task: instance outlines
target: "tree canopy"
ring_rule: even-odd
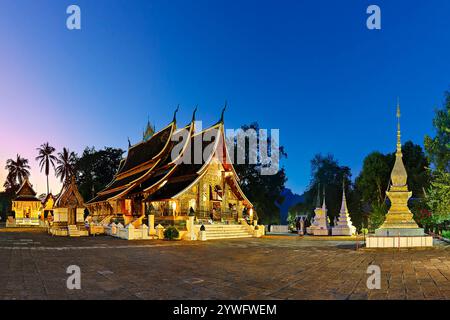
[[[441,171],[450,172],[450,91],[446,91],[445,96],[444,105],[442,109],[435,111],[435,117],[433,122],[436,132],[434,139],[427,135],[426,134],[424,143],[427,154],[430,161],[436,169]]]
[[[259,162],[255,163],[249,163],[251,153],[258,153],[259,150],[250,150],[248,138],[245,146],[238,145],[237,140],[234,140],[235,152],[234,160],[236,172],[240,179],[242,189],[244,193],[254,206],[259,218],[262,222],[267,224],[274,223],[279,223],[280,215],[280,211],[276,204],[283,201],[281,194],[285,186],[287,180],[284,168],[280,168],[276,174],[266,175],[260,173],[264,166],[271,164]],[[245,164],[239,164],[237,160],[238,148],[245,148],[244,152],[247,160]],[[257,134],[259,131],[259,126],[256,122],[251,124],[242,126],[242,130],[253,129]],[[282,146],[278,146],[279,150],[279,158],[288,157]],[[279,159],[274,160],[279,161]]]
[[[75,163],[76,179],[79,191],[86,202],[92,199],[98,191],[102,190],[113,178],[117,171],[124,151],[121,149],[106,147],[102,150],[96,150],[93,146],[92,148],[86,147],[81,157],[77,157]]]

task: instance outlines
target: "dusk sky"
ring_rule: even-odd
[[[19,154],[29,159],[32,165],[31,181],[39,193],[46,192],[45,177],[39,170],[35,160],[37,147],[47,141],[60,151],[64,146],[79,153],[87,146],[128,148],[127,136],[134,143],[139,141],[148,116],[159,130],[171,121],[174,109],[180,103],[179,124],[188,123],[195,105],[199,106],[197,117],[206,126],[218,121],[225,99],[229,105],[225,117],[225,127],[232,128],[257,121],[263,129],[280,129],[280,139],[289,156],[283,162],[288,178],[287,186],[299,194],[307,188],[310,178],[310,159],[317,153],[333,153],[342,165],[351,166],[354,179],[362,167],[363,158],[372,151],[391,152],[395,150],[395,107],[398,96],[402,107],[402,138],[422,145],[424,134],[434,135],[432,121],[435,107],[442,107],[443,92],[449,88],[450,62],[450,1],[321,1],[317,0],[275,1],[234,1],[204,0],[187,1],[89,0],[0,0],[0,180],[2,186],[5,179],[5,161]],[[66,29],[66,9],[71,3],[81,7],[82,30]],[[382,30],[368,30],[366,9],[372,3],[381,7]],[[52,173],[50,189],[56,194],[60,187]]]

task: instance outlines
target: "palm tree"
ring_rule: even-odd
[[[8,172],[7,180],[4,187],[10,188],[14,188],[17,181],[21,185],[25,179],[29,177],[30,173],[30,167],[28,164],[28,159],[23,158],[17,153],[16,160],[10,159],[7,160],[5,168]]]
[[[47,178],[47,194],[49,194],[49,181],[48,177],[50,172],[50,164],[55,170],[55,161],[58,159],[52,154],[55,150],[55,148],[49,145],[48,141],[47,143],[42,144],[40,148],[37,148],[37,149],[39,153],[35,160],[40,162],[39,163],[41,171],[41,173],[44,168],[45,170],[45,174]]]
[[[70,152],[67,148],[63,148],[63,152],[58,153],[58,156],[57,161],[58,165],[56,168],[56,176],[60,178],[60,181],[66,184],[70,179],[75,172],[75,168],[76,156],[74,152]]]

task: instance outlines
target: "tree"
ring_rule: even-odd
[[[361,195],[362,201],[370,205],[375,204],[380,205],[386,201],[386,192],[390,184],[390,176],[395,160],[395,153],[385,154],[378,152],[373,152],[367,156],[364,160],[362,171],[355,181],[355,186],[357,190]],[[428,169],[429,163],[421,146],[409,141],[402,145],[403,160],[408,176],[408,187],[413,193],[413,198],[420,198],[424,196],[424,191],[428,188],[430,181],[430,175]]]
[[[389,184],[391,171],[395,160],[391,154],[385,155],[379,152],[373,152],[364,159],[362,171],[361,172],[355,182],[355,187],[360,194],[362,201],[371,204],[376,204],[380,205],[385,202],[386,196],[385,192],[386,192]]]
[[[250,148],[249,138],[244,145],[239,145],[237,139],[234,139],[234,165],[236,172],[240,179],[240,184],[244,193],[253,204],[260,220],[266,224],[279,223],[280,217],[280,211],[276,204],[283,201],[281,194],[285,186],[287,180],[284,168],[280,168],[275,174],[266,175],[261,173],[263,168],[274,164],[261,161],[258,155],[260,145],[258,144],[257,148]],[[251,124],[242,126],[242,130],[246,131],[250,130],[258,134],[259,130],[259,126],[256,122]],[[279,161],[281,158],[288,157],[282,146],[274,146],[274,149],[278,147],[279,153],[279,158],[274,157],[273,161]],[[242,151],[245,155],[246,162],[240,164],[237,160],[237,154]],[[251,156],[258,158],[257,163],[250,163]],[[269,156],[272,155],[269,148]]]
[[[76,161],[76,155],[74,152],[70,152],[67,148],[64,147],[62,152],[58,153],[56,172],[56,176],[60,178],[60,181],[66,184],[70,179],[74,173]]]
[[[5,168],[8,172],[7,179],[4,185],[6,189],[12,189],[16,187],[18,182],[20,186],[24,180],[30,176],[30,170],[29,172],[30,167],[28,163],[28,159],[23,158],[17,153],[16,160],[10,159],[7,160]]]
[[[39,162],[41,173],[44,169],[47,180],[47,194],[49,194],[49,181],[48,177],[50,172],[50,164],[55,170],[55,163],[58,159],[52,154],[55,152],[55,148],[51,146],[50,146],[48,142],[47,142],[43,144],[38,148],[37,148],[39,155],[34,159]]]
[[[384,223],[386,215],[388,211],[388,209],[387,205],[384,201],[383,203],[373,203],[371,207],[371,210],[368,221],[368,228],[370,232],[373,232],[377,229]]]
[[[351,185],[351,171],[349,167],[340,165],[333,155],[329,154],[325,156],[318,154],[311,160],[311,179],[309,187],[305,194],[305,203],[310,213],[317,206],[316,201],[318,194],[323,202],[323,192],[325,191],[326,204],[328,211],[328,215],[331,221],[339,215],[342,199],[342,185],[344,180],[347,191],[347,196],[349,196],[349,192]]]
[[[402,147],[403,159],[406,171],[408,175],[408,179],[407,183],[410,190],[413,194],[413,198],[424,198],[424,191],[429,187],[431,179],[429,169],[429,162],[421,146],[414,143],[408,140]]]
[[[433,120],[433,124],[436,130],[436,135],[433,139],[426,134],[424,144],[430,162],[434,164],[435,169],[446,172],[450,172],[450,91],[446,91],[443,109],[435,111],[435,117]]]
[[[124,152],[122,149],[111,148],[107,147],[102,150],[96,151],[94,147],[90,148],[87,147],[84,151],[81,157],[76,159],[75,165],[76,179],[79,190],[85,201],[88,201],[94,197],[95,193],[105,188],[108,183],[112,180],[117,171]]]
[[[434,219],[432,220],[436,223],[440,223],[446,220],[450,220],[450,173],[438,170],[434,173],[432,182],[427,194],[426,202],[432,213]]]

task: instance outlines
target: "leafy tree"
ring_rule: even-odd
[[[39,162],[41,173],[44,169],[47,180],[47,194],[49,194],[49,181],[48,177],[50,172],[50,166],[52,166],[54,170],[55,168],[55,163],[57,159],[53,154],[55,152],[55,148],[51,146],[50,146],[48,142],[47,142],[43,144],[38,148],[37,147],[38,153],[39,155],[34,159]]]
[[[374,232],[377,229],[384,223],[386,214],[388,210],[387,204],[383,202],[384,203],[376,203],[372,204],[371,211],[369,218],[369,224],[368,228],[370,232]]]
[[[258,144],[257,148],[250,148],[250,138],[245,138],[246,144],[242,145],[238,143],[238,139],[233,139],[234,147],[234,160],[236,172],[240,179],[241,188],[254,206],[259,218],[262,222],[267,224],[274,223],[279,223],[280,217],[279,209],[276,205],[276,202],[280,203],[284,200],[280,195],[284,188],[287,180],[284,168],[281,168],[274,174],[269,175],[261,174],[262,170],[273,164],[263,161],[258,155],[260,145]],[[256,122],[251,124],[242,126],[242,130],[258,134],[259,130],[259,126]],[[272,160],[278,161],[287,155],[282,146],[277,146],[279,151],[279,159],[273,155]],[[245,163],[239,163],[237,157],[239,153],[245,154]],[[251,163],[249,160],[252,156],[259,160],[255,163]],[[272,156],[269,149],[268,157]]]
[[[107,147],[102,150],[97,151],[94,147],[91,148],[87,147],[84,151],[80,158],[76,158],[75,166],[76,178],[79,190],[85,201],[88,201],[94,197],[96,192],[101,190],[112,180],[118,169],[124,151],[121,149]]]
[[[433,120],[433,124],[436,130],[436,135],[433,139],[427,135],[424,143],[427,154],[431,163],[433,163],[436,169],[441,171],[450,172],[450,91],[446,91],[443,109],[435,111],[435,117]]]
[[[6,163],[5,169],[9,171],[4,186],[7,190],[15,189],[22,184],[24,180],[30,176],[30,167],[28,163],[28,159],[23,158],[17,154],[16,159],[8,159]]]
[[[362,201],[371,204],[382,204],[385,200],[385,193],[388,187],[390,180],[390,176],[394,162],[394,159],[392,155],[385,155],[379,152],[373,152],[364,159],[362,171],[361,172],[355,182],[355,188],[357,189],[361,196]]]
[[[417,145],[410,141],[407,141],[402,147],[403,159],[405,167],[407,171],[408,177],[408,186],[413,195],[414,198],[424,198],[424,191],[429,187],[430,183],[430,173],[428,169],[429,165],[429,162],[421,146]]]
[[[56,172],[56,176],[60,178],[60,181],[64,183],[64,184],[67,183],[74,173],[76,161],[76,155],[74,152],[70,152],[67,148],[64,147],[62,152],[58,153]]]
[[[383,203],[386,199],[386,192],[390,184],[390,176],[395,160],[395,153],[387,154],[383,154],[379,152],[373,152],[364,159],[363,168],[360,174],[355,181],[355,186],[358,192],[360,192],[362,201],[370,205]],[[428,188],[430,181],[430,175],[428,169],[429,163],[421,146],[409,141],[402,145],[403,160],[408,176],[408,187],[413,193],[413,197],[419,198],[424,196],[424,191]]]
[[[446,220],[450,220],[450,173],[438,170],[434,173],[432,182],[427,194],[426,201],[427,205],[431,210],[435,223],[440,223]]]

